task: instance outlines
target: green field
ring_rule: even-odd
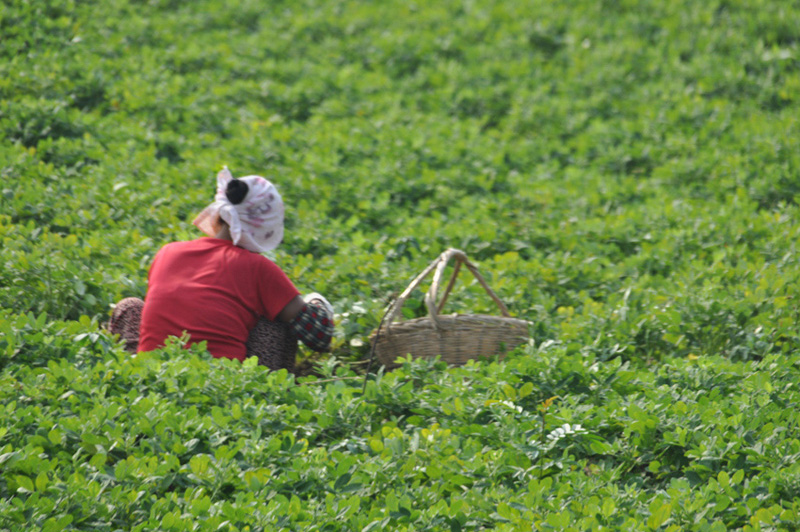
[[[252,530],[800,530],[800,288],[800,3],[796,0],[405,1],[129,0],[5,0],[0,12],[0,530]],[[190,221],[212,198],[216,172],[225,164],[237,175],[260,174],[275,182],[287,205],[286,241],[272,256],[302,291],[324,293],[335,305],[338,329],[331,355],[316,359],[301,351],[317,375],[301,377],[210,357],[200,345],[184,349],[178,340],[161,350],[131,358],[101,327],[116,300],[145,294],[149,262],[163,243],[199,236]],[[406,360],[395,372],[376,371],[361,390],[370,337],[392,299],[435,257],[450,247],[465,250],[515,316],[533,322],[530,341],[500,362],[488,359],[449,370],[444,363]],[[447,302],[453,313],[496,313],[494,304],[468,275]],[[422,291],[407,301],[405,318],[426,316]]]

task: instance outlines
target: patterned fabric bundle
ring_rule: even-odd
[[[261,176],[248,176],[238,179],[248,185],[248,191],[241,203],[233,204],[226,195],[227,185],[234,178],[226,166],[217,176],[217,189],[215,200],[200,213],[193,222],[199,229],[209,236],[215,237],[218,216],[229,225],[232,239],[234,244],[250,251],[258,253],[269,251],[277,247],[282,240],[284,231],[284,205],[281,197],[274,185]]]
[[[310,348],[315,351],[323,352],[329,350],[334,328],[334,324],[333,315],[319,299],[314,299],[307,302],[292,322],[291,326],[297,338]]]

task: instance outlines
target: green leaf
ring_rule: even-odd
[[[55,518],[50,518],[46,520],[42,528],[42,532],[60,532],[64,530],[72,523],[73,519],[72,515],[67,514],[57,519]]]
[[[520,389],[518,391],[518,395],[520,399],[526,397],[531,394],[534,388],[533,384],[530,382],[526,382],[526,383],[522,385]]]
[[[107,455],[104,453],[96,453],[89,461],[91,465],[97,468],[104,466],[107,460]]]
[[[602,504],[601,511],[604,517],[609,518],[615,513],[616,509],[616,504],[612,498],[605,498]]]
[[[559,529],[565,529],[569,526],[572,519],[572,514],[567,510],[557,513],[552,513],[548,514],[546,520],[548,524]]]
[[[36,490],[40,492],[44,492],[49,484],[49,480],[47,474],[42,472],[37,475],[35,480],[35,484]]]
[[[508,399],[512,400],[512,401],[516,399],[517,395],[516,391],[513,387],[508,384],[504,384],[502,388],[504,394]]]
[[[210,461],[210,456],[204,454],[199,455],[195,455],[190,459],[189,464],[191,470],[196,476],[201,476],[208,472]]]
[[[341,489],[341,493],[346,493],[355,492],[360,490],[363,488],[363,484],[359,483],[349,483]]]
[[[461,398],[456,396],[453,400],[453,407],[456,412],[463,412],[464,410],[464,404]]]
[[[81,296],[85,295],[86,291],[86,285],[79,279],[75,279],[73,284],[74,286],[75,292],[80,296]]]
[[[5,468],[9,468],[17,462],[22,459],[21,455],[17,452],[8,452],[0,455],[0,465],[4,465]]]
[[[430,463],[426,466],[425,471],[428,476],[433,479],[440,478],[443,472],[442,468],[436,463]]]
[[[351,474],[346,472],[338,477],[334,485],[334,491],[340,491],[350,482],[351,478]]]
[[[512,520],[514,517],[514,513],[510,506],[504,502],[500,502],[497,507],[497,513],[505,519]]]
[[[211,499],[207,496],[205,496],[197,499],[194,499],[191,503],[191,511],[192,515],[197,516],[203,515],[207,513],[211,506]]]
[[[667,504],[660,505],[649,517],[647,521],[647,526],[654,530],[658,528],[664,524],[670,516],[672,507],[670,503],[665,503]]]
[[[120,460],[115,466],[114,470],[115,478],[118,480],[123,480],[126,476],[128,472],[128,468],[127,464],[125,460]]]
[[[55,428],[48,432],[48,440],[55,445],[60,445],[62,440],[63,435],[61,431]]]
[[[296,495],[292,495],[288,507],[288,514],[296,518],[301,511],[302,507],[300,499]]]
[[[29,477],[22,475],[15,475],[14,478],[15,482],[19,485],[18,491],[31,493],[35,490],[33,481]]]

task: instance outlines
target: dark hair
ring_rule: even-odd
[[[249,189],[248,185],[243,181],[233,178],[227,185],[225,194],[228,200],[233,204],[237,204],[241,203],[247,194]]]

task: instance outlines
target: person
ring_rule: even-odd
[[[191,241],[170,243],[161,248],[154,258],[148,274],[148,287],[145,299],[127,298],[116,304],[108,329],[120,335],[130,352],[150,351],[163,346],[168,337],[189,333],[189,344],[205,341],[212,356],[242,360],[257,355],[261,364],[273,369],[293,370],[298,339],[314,351],[328,351],[334,330],[334,309],[322,295],[313,293],[303,297],[288,277],[276,264],[260,253],[275,249],[283,239],[284,205],[281,197],[274,185],[261,176],[247,176],[236,180],[226,167],[217,176],[216,198],[192,222],[207,236]]]

